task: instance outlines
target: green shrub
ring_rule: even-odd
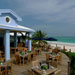
[[[43,65],[43,69],[46,70],[48,69],[47,65]]]
[[[75,52],[69,52],[61,51],[68,56],[70,58],[71,64],[72,70],[73,68],[72,74],[75,75]]]

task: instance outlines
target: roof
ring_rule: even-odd
[[[20,31],[31,32],[35,32],[33,29],[19,25],[15,26],[4,25],[0,25],[0,29],[7,29],[15,31]]]
[[[33,31],[34,33],[34,30],[30,28],[19,25],[18,24],[17,28],[25,29],[26,30]]]
[[[14,12],[10,9],[0,9],[0,15],[2,15],[4,13],[9,13],[15,17],[17,21],[22,21],[22,19]]]
[[[9,29],[11,31],[19,31],[30,32],[34,32],[34,30],[30,28],[19,25],[15,25],[15,26],[12,25],[0,24],[0,29]],[[3,13],[7,14],[5,13],[10,14],[15,17],[17,21],[22,21],[22,19],[14,12],[10,9],[0,9],[0,15],[4,14]]]

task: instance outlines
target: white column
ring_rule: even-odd
[[[32,49],[31,40],[29,38],[28,49],[30,52]],[[32,35],[33,34],[29,33],[29,37],[32,37]]]
[[[17,34],[18,33],[14,32],[14,47],[17,47]]]
[[[6,61],[10,60],[10,31],[9,30],[5,30],[5,41],[4,39],[5,43],[5,59]]]
[[[28,47],[28,39],[26,38],[25,41],[25,46]],[[27,32],[26,35],[27,36],[25,37],[29,36]]]
[[[26,39],[25,42],[26,45],[24,46],[28,47],[28,39]]]

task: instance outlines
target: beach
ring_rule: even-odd
[[[66,48],[68,52],[71,48],[71,52],[75,52],[75,44],[73,43],[68,43],[55,41],[47,41],[53,48],[56,47],[56,45],[57,43],[57,48],[58,47],[62,49],[63,49],[65,45],[65,50]]]

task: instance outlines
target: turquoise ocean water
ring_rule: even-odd
[[[75,45],[75,37],[55,37],[58,41],[59,42],[70,43],[74,43]]]

